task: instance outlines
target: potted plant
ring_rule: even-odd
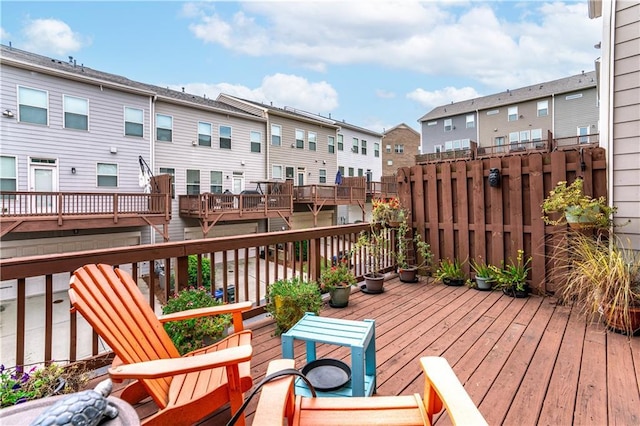
[[[391,230],[372,222],[371,228],[369,232],[361,232],[353,248],[353,254],[359,253],[364,256],[362,259],[365,269],[364,279],[365,285],[362,291],[371,294],[378,294],[384,291],[383,287],[385,276],[383,272],[383,263],[385,255],[391,250],[390,243]],[[355,263],[357,264],[357,258]]]
[[[490,264],[489,266],[495,274],[495,288],[502,289],[503,293],[509,296],[519,298],[529,297],[530,288],[526,281],[530,268],[531,256],[524,260],[524,250],[517,250],[517,257],[515,262],[511,259],[506,265],[502,261],[502,269]]]
[[[208,345],[224,337],[228,328],[231,324],[231,314],[223,314],[177,321],[166,322],[163,326],[181,355]],[[217,300],[203,287],[196,288],[190,287],[172,296],[162,308],[163,315],[186,310],[222,305],[221,301]]]
[[[299,277],[294,277],[287,279],[281,279],[276,281],[269,286],[267,304],[265,308],[270,315],[275,319],[276,325],[276,336],[285,332],[304,316],[305,312],[312,312],[318,314],[322,305],[322,299],[319,287],[315,282],[308,282]]]
[[[495,280],[495,273],[493,268],[484,261],[480,257],[477,261],[473,259],[470,261],[470,265],[475,274],[475,287],[479,290],[491,290],[494,284]]]
[[[413,239],[406,237],[409,232],[409,227],[407,221],[407,213],[402,209],[399,216],[400,222],[396,237],[397,244],[396,259],[398,266],[398,273],[401,282],[417,282],[417,275],[420,268],[431,265],[433,256],[430,250],[430,246],[427,242],[423,241],[420,234],[416,234]],[[420,261],[416,264],[412,265],[408,263],[409,254],[410,250],[414,252]]]
[[[349,298],[351,291],[351,287],[355,285],[357,281],[355,276],[349,268],[349,264],[348,259],[342,259],[334,265],[324,269],[320,278],[320,284],[321,290],[325,290],[329,292],[330,296],[329,306],[336,308],[342,308],[348,306]]]
[[[608,206],[605,197],[593,198],[583,193],[583,179],[577,178],[569,185],[564,181],[560,181],[544,200],[541,206],[543,211],[543,219],[546,224],[553,225],[559,225],[567,222],[571,227],[607,229],[612,225],[612,214],[615,213],[615,208]],[[554,213],[562,214],[556,219],[552,219],[550,215]]]
[[[630,335],[640,334],[640,253],[629,248],[614,235],[612,240],[588,236],[575,231],[566,247],[569,260],[562,275],[567,278],[561,290],[562,300],[573,301],[592,321],[602,316],[607,326],[612,330]]]
[[[400,220],[399,216],[401,209],[399,200],[394,197],[387,199],[374,199],[372,202],[372,222],[381,224],[383,226],[395,227],[399,226]]]
[[[0,365],[0,409],[29,401],[61,394],[73,393],[83,389],[89,380],[89,375],[84,366],[80,364],[61,365],[55,362],[45,366],[35,366],[28,371],[21,366],[10,368]]]
[[[462,263],[458,259],[450,260],[446,258],[441,260],[435,274],[435,278],[446,285],[455,286],[462,286],[465,281],[465,275],[462,267]]]

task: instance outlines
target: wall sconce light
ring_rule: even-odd
[[[245,166],[245,162],[243,159],[241,162],[242,167],[243,166]]]
[[[71,173],[74,174],[76,174],[76,168],[74,167],[71,168]]]
[[[291,148],[294,148],[295,146],[296,145],[292,143],[291,146]]]
[[[496,132],[499,130],[496,128],[495,127],[493,131]]]
[[[311,176],[312,173],[310,172],[308,172],[308,176]]]
[[[192,142],[192,146],[197,146],[197,143],[194,139]]]
[[[118,150],[117,152],[117,147],[110,147],[110,153],[113,154],[117,154]]]
[[[11,110],[7,109],[3,111],[3,116],[8,118],[12,118],[14,117],[14,113]]]
[[[226,175],[226,179],[230,179],[230,176],[228,175]]]
[[[492,187],[496,188],[500,187],[500,178],[501,180],[500,171],[498,168],[491,168],[489,172],[488,178],[489,186]]]
[[[525,117],[521,114],[520,116],[519,114],[519,118],[522,119]]]
[[[323,160],[323,165],[326,164],[326,160]]]

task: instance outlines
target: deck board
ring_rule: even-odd
[[[442,355],[448,360],[473,400],[490,424],[521,425],[571,425],[640,424],[640,337],[631,338],[607,331],[601,324],[588,324],[582,315],[565,306],[558,306],[553,298],[534,296],[524,299],[514,299],[497,292],[482,292],[464,287],[449,287],[424,280],[416,284],[404,284],[393,278],[385,283],[385,293],[378,295],[367,295],[357,291],[352,294],[348,307],[341,309],[324,308],[320,315],[354,320],[375,319],[378,395],[390,395],[422,393],[424,383],[418,360],[423,355]],[[248,325],[254,330],[252,372],[256,384],[263,378],[269,361],[281,357],[280,337],[274,336],[275,328],[272,319],[264,319]],[[350,353],[347,348],[318,344],[317,349],[318,357],[336,357],[349,362]],[[222,409],[205,420],[200,425],[224,425],[229,419],[228,409]],[[295,342],[296,367],[301,368],[306,361],[303,342]],[[257,402],[258,397],[248,405],[247,420],[251,424]],[[139,413],[152,411],[154,404],[149,403],[136,407]],[[448,416],[436,416],[436,425],[450,425]]]

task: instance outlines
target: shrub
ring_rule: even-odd
[[[188,285],[191,287],[198,287],[198,259],[197,255],[188,255]],[[202,286],[207,289],[211,289],[211,262],[209,258],[201,257],[202,273]]]
[[[286,331],[290,328],[303,317],[306,312],[311,312],[318,314],[322,305],[322,299],[318,285],[314,282],[307,282],[298,277],[294,277],[289,279],[281,279],[276,281],[269,286],[268,302],[265,308],[270,315],[276,320],[276,336]]]
[[[231,314],[224,314],[168,322],[164,324],[165,329],[169,335],[179,352],[183,355],[188,352],[204,347],[208,343],[204,340],[206,339],[212,342],[218,340],[224,336],[227,329],[231,324]],[[215,306],[223,304],[214,298],[204,287],[194,288],[192,287],[180,292],[168,300],[167,304],[162,308],[163,314],[166,314],[199,308]]]

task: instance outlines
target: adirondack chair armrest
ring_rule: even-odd
[[[443,405],[444,405],[453,424],[466,425],[487,425],[486,421],[466,391],[444,357],[421,357],[420,362],[425,375],[424,404],[430,421],[432,421],[432,416],[441,411]]]
[[[155,360],[116,366],[109,368],[108,372],[112,378],[116,380],[131,379],[152,379],[170,376],[219,367],[227,366],[236,364],[250,360],[252,355],[252,346],[248,345],[241,345],[241,346],[219,350],[214,352],[186,357]]]
[[[162,323],[182,320],[200,317],[227,314],[233,314],[233,323],[235,332],[239,332],[243,330],[242,313],[251,309],[253,302],[247,301],[237,303],[227,304],[210,307],[187,310],[164,315],[158,317],[158,320]]]
[[[282,426],[284,418],[292,418],[295,403],[294,384],[295,376],[285,376],[266,383],[262,388],[261,395],[255,412],[254,419],[260,419],[260,426]],[[268,368],[266,374],[268,375],[289,368],[295,368],[295,360],[291,359],[277,359],[269,362]]]

